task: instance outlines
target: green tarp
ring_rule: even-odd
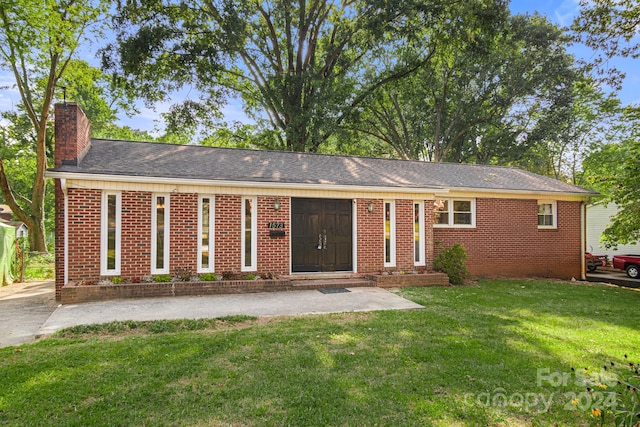
[[[15,235],[15,228],[4,223],[0,222],[0,285],[3,286],[13,283],[12,267],[16,256]]]

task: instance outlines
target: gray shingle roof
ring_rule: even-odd
[[[542,176],[515,168],[492,166],[396,160],[347,156],[338,156],[290,152],[235,149],[98,139],[92,139],[90,149],[78,166],[65,165],[53,171],[89,174],[205,180],[212,181],[228,181],[303,184],[346,185],[398,188],[469,189],[570,193],[581,195],[590,195],[595,193],[551,178]]]

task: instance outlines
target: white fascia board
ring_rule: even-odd
[[[282,183],[276,182],[242,181],[210,180],[178,178],[117,175],[111,175],[65,172],[46,171],[45,176],[53,179],[86,180],[137,183],[206,186],[233,187],[258,188],[285,189],[296,189],[327,190],[349,192],[375,192],[386,191],[392,193],[410,194],[421,193],[431,193],[435,195],[442,196],[449,194],[449,189],[439,188],[397,187],[369,186],[316,183]]]
[[[478,188],[461,188],[456,187],[448,189],[449,192],[458,193],[469,193],[492,194],[508,194],[519,195],[542,196],[554,198],[552,196],[569,197],[574,197],[587,198],[596,196],[599,194],[591,193],[555,191],[533,190],[492,189]]]

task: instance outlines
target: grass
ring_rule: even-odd
[[[637,360],[640,352],[640,292],[604,286],[547,281],[483,280],[476,286],[445,288],[411,288],[403,291],[404,296],[427,307],[422,310],[340,314],[292,318],[256,319],[245,317],[197,321],[127,322],[74,328],[34,344],[0,350],[0,424],[12,425],[269,426],[401,426],[588,426],[594,421],[586,410],[576,410],[570,401],[585,390],[575,380],[555,381],[558,377],[571,375],[571,368],[598,367],[608,360],[620,361],[625,353]],[[548,409],[541,400],[552,401]]]

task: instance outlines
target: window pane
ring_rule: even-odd
[[[553,205],[544,203],[538,205],[538,226],[553,226],[553,218],[554,220],[553,211]]]
[[[448,204],[448,200],[436,200],[434,204],[434,224],[442,224],[446,225],[449,224]]]
[[[454,208],[454,212],[471,212],[471,201],[455,201],[453,202]]]
[[[472,217],[471,213],[454,213],[454,224],[472,225]]]
[[[420,249],[421,244],[420,237],[421,232],[420,227],[420,203],[414,203],[414,262],[421,262]]]
[[[201,268],[209,268],[209,244],[210,234],[209,230],[210,206],[210,198],[202,198],[202,209],[201,216],[202,224],[201,247]]]
[[[108,226],[107,235],[107,270],[116,270],[116,240],[117,218],[116,213],[117,197],[114,193],[107,195],[107,228]]]
[[[390,263],[391,261],[391,203],[385,203],[385,262]]]
[[[245,219],[244,217],[245,225],[245,242],[244,265],[246,267],[250,267],[252,264],[252,232],[253,234],[252,225],[252,200],[248,199],[245,199]]]
[[[165,199],[162,195],[156,198],[156,269],[163,269],[165,265],[164,258],[165,230]]]

